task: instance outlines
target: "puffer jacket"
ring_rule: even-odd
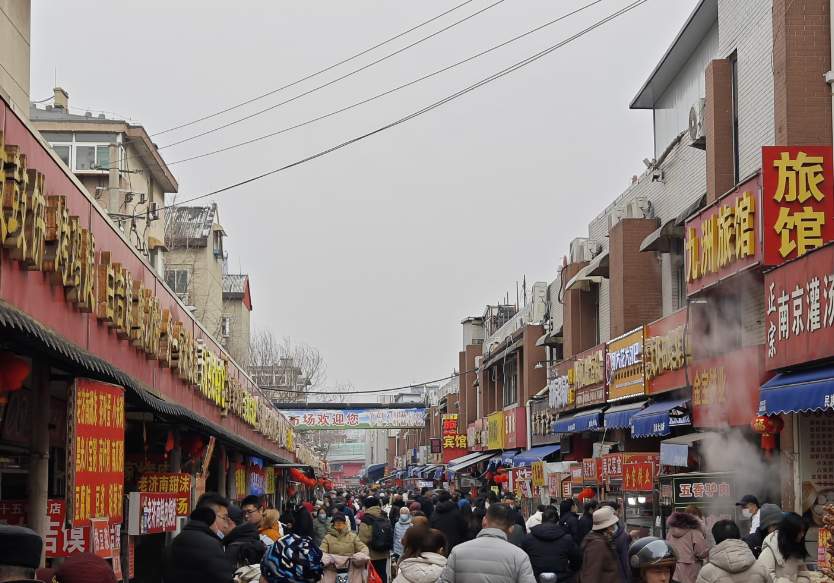
[[[386,515],[379,506],[373,506],[366,511],[359,525],[357,532],[360,540],[368,547],[368,551],[371,561],[374,561],[388,558],[390,551],[376,551],[368,546],[372,538],[373,526],[370,520],[387,519]],[[365,519],[365,516],[370,517]]]
[[[534,526],[522,541],[521,548],[528,554],[536,579],[544,572],[552,572],[556,574],[558,583],[574,583],[576,573],[580,568],[582,558],[578,547],[569,533],[556,523],[550,522]]]
[[[333,555],[348,557],[352,556],[356,553],[363,553],[368,554],[368,548],[359,538],[356,533],[349,530],[341,531],[331,528],[320,545],[320,549],[325,553]]]
[[[246,522],[237,526],[227,535],[221,541],[225,549],[225,553],[235,568],[241,567],[247,565],[252,565],[259,564],[267,548],[260,538],[257,526],[250,523]]]
[[[450,552],[458,544],[465,541],[467,537],[468,530],[466,522],[456,503],[451,500],[438,503],[435,507],[435,509],[430,519],[430,526],[440,531],[444,534],[447,543],[446,552]]]
[[[709,548],[703,528],[703,524],[693,515],[682,512],[673,512],[667,520],[668,533],[666,539],[675,552],[677,559],[675,570],[672,580],[678,583],[695,583],[702,565],[702,561],[708,557]]]
[[[394,524],[394,532],[393,553],[398,556],[402,555],[404,551],[402,540],[408,529],[412,527],[413,523],[409,514],[407,523],[398,519]]]
[[[313,539],[315,546],[321,546],[324,539],[331,527],[331,522],[329,518],[324,522],[320,521],[317,516],[313,520],[313,530],[314,528]]]
[[[758,564],[751,550],[743,540],[735,539],[727,539],[710,549],[708,561],[702,568],[697,579],[697,583],[770,583],[767,573],[763,565]]]
[[[581,549],[583,560],[579,578],[580,583],[621,583],[620,568],[615,546],[614,540],[605,533],[592,530],[582,541]]]
[[[206,523],[196,520],[189,520],[165,550],[163,574],[164,583],[180,583],[186,581],[198,581],[206,583],[228,583],[232,581],[235,569],[232,563],[226,556],[220,540]]]
[[[766,536],[762,546],[762,551],[756,563],[764,568],[768,575],[768,583],[806,583],[812,580],[803,560],[795,557],[785,559],[778,548],[778,530]]]
[[[483,528],[474,540],[462,543],[455,547],[450,554],[440,579],[440,583],[536,583],[529,559],[524,551],[508,542],[506,534],[501,530],[493,528]]]
[[[392,583],[437,583],[448,560],[442,555],[431,552],[424,552],[418,557],[406,559],[400,562],[398,569],[398,574]]]

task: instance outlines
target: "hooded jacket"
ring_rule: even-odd
[[[538,579],[543,572],[552,572],[556,574],[558,583],[574,583],[576,574],[581,566],[582,558],[578,547],[570,534],[557,524],[551,522],[534,526],[524,538],[520,548],[528,554],[536,578]]]
[[[708,561],[702,568],[697,579],[697,583],[770,583],[767,572],[763,566],[756,563],[756,559],[748,546],[743,540],[735,539],[727,539],[710,549]]]
[[[189,520],[180,532],[165,550],[163,573],[164,583],[181,583],[185,581],[198,581],[206,583],[231,583],[235,570],[231,561],[227,558],[220,540],[207,524],[201,521]]]
[[[525,524],[528,532],[534,527],[542,524],[542,519],[543,513],[538,510],[530,516],[527,520]]]
[[[679,583],[695,583],[697,579],[702,563],[708,556],[709,546],[706,540],[703,524],[693,515],[682,512],[673,512],[667,520],[668,533],[666,539],[675,552],[677,559],[673,580]]]
[[[320,548],[324,553],[346,557],[350,557],[356,553],[361,553],[368,554],[368,547],[358,538],[357,534],[348,529],[341,531],[331,528],[321,543]]]
[[[442,555],[431,552],[424,552],[418,557],[406,559],[400,562],[398,569],[398,574],[392,583],[435,583],[440,580],[440,576],[448,560]]]
[[[458,545],[450,554],[440,579],[441,583],[536,583],[529,559],[524,551],[508,542],[504,531],[494,528],[483,528],[475,539]]]
[[[755,564],[764,568],[768,576],[768,583],[791,583],[800,582],[805,583],[810,580],[803,560],[795,557],[784,558],[778,547],[778,530],[766,536],[762,546],[762,551]]]
[[[581,545],[582,557],[582,565],[579,578],[580,583],[620,583],[620,568],[613,538],[602,531],[591,531],[583,540]]]
[[[430,519],[430,526],[442,532],[446,538],[447,544],[446,552],[450,552],[454,547],[467,539],[467,525],[463,516],[456,503],[450,499],[437,504]]]
[[[224,547],[226,556],[231,562],[234,568],[237,568],[249,564],[259,564],[266,550],[266,545],[261,541],[257,525],[246,522],[237,526],[227,535],[221,541]]]
[[[408,522],[403,522],[398,519],[394,524],[394,539],[392,552],[398,556],[402,555],[404,551],[402,540],[405,535],[407,530],[413,526],[413,523],[410,515],[408,515]]]
[[[361,521],[358,528],[357,533],[361,541],[368,549],[367,551],[370,557],[371,561],[375,561],[388,558],[390,551],[377,551],[372,549],[368,546],[372,540],[373,525],[371,520],[387,519],[386,515],[379,506],[372,506],[366,510],[365,515]]]
[[[320,547],[326,535],[331,527],[331,520],[328,518],[323,522],[319,520],[317,515],[313,519],[313,541],[315,545]]]

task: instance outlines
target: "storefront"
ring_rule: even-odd
[[[0,101],[0,148],[6,197],[0,224],[0,369],[3,379],[0,407],[0,520],[27,524],[46,537],[49,562],[83,550],[94,550],[112,560],[115,572],[142,580],[158,580],[160,552],[167,532],[173,532],[201,493],[212,490],[238,498],[256,487],[267,494],[271,463],[294,460],[293,428],[154,273],[81,186],[28,126]],[[135,525],[131,518],[148,512],[150,526]]]

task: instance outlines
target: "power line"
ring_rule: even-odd
[[[406,35],[451,13],[475,0],[467,0],[434,17],[420,23],[410,28],[338,62],[263,94],[194,120],[151,134],[152,137],[175,131],[218,116],[249,104],[294,86],[324,73],[353,60]]]
[[[379,393],[404,390],[421,387],[431,384],[459,377],[472,372],[477,372],[477,368],[460,372],[440,378],[402,386],[379,389],[357,390],[353,389],[347,394],[362,394]],[[329,395],[334,393],[331,391],[307,391],[287,389],[282,389],[277,386],[260,386],[259,388],[263,390],[270,390],[285,393],[312,395],[318,394]]]
[[[223,193],[314,160],[407,122],[460,97],[480,87],[507,75],[525,66],[578,39],[592,31],[644,4],[649,0],[635,0],[634,2],[594,23],[577,33],[535,54],[446,97],[408,115],[378,128],[296,161],[254,176],[216,190],[189,198],[174,204],[161,207],[156,210],[163,210]]]
[[[182,144],[216,132],[253,118],[295,101],[350,77],[391,58],[440,34],[504,2],[506,0],[497,0],[491,4],[447,26],[397,50],[349,72],[285,100],[247,115],[193,135],[158,147],[157,149],[161,150]]]
[[[347,106],[299,123],[250,139],[204,153],[166,163],[170,166],[210,156],[228,151],[273,137],[311,124],[347,111],[394,93],[438,75],[483,56],[528,36],[604,1],[605,0],[596,0],[530,30],[475,54],[469,57],[434,71],[423,76]]]

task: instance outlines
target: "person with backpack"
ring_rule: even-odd
[[[387,515],[382,512],[377,497],[368,497],[364,501],[365,512],[358,528],[358,535],[360,540],[368,546],[371,562],[381,578],[383,583],[388,583],[388,565],[393,545],[393,528]]]
[[[312,537],[313,531],[312,520],[307,509],[299,504],[294,513],[293,531],[279,538],[274,544],[270,546],[260,565],[260,572],[268,583],[315,583],[319,581],[323,571],[323,552],[314,545]]]

